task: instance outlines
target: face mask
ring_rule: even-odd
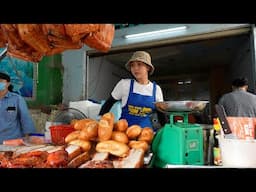
[[[0,91],[1,91],[5,90],[6,84],[5,82],[0,82]]]

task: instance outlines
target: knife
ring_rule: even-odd
[[[221,125],[226,139],[236,139],[236,137],[232,132],[226,117],[228,116],[226,114],[223,106],[218,104],[215,104],[215,108],[218,116],[220,120]]]

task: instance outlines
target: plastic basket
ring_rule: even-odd
[[[67,125],[61,124],[63,125],[56,125],[50,126],[50,130],[51,134],[52,143],[58,145],[64,145],[65,143],[65,138],[67,135],[75,130],[73,126],[71,125]]]

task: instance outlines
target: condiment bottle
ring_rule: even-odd
[[[213,118],[213,122],[214,134],[214,142],[213,151],[214,165],[222,165],[221,153],[219,145],[219,141],[218,139],[221,128],[221,126],[220,122],[218,118]]]

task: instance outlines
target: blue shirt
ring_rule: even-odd
[[[5,140],[10,139],[14,139],[19,138],[24,136],[24,134],[35,133],[36,131],[33,121],[30,114],[26,103],[24,98],[21,96],[15,93],[11,92],[7,92],[7,93],[4,97],[0,99],[0,143],[2,143],[4,139]]]

